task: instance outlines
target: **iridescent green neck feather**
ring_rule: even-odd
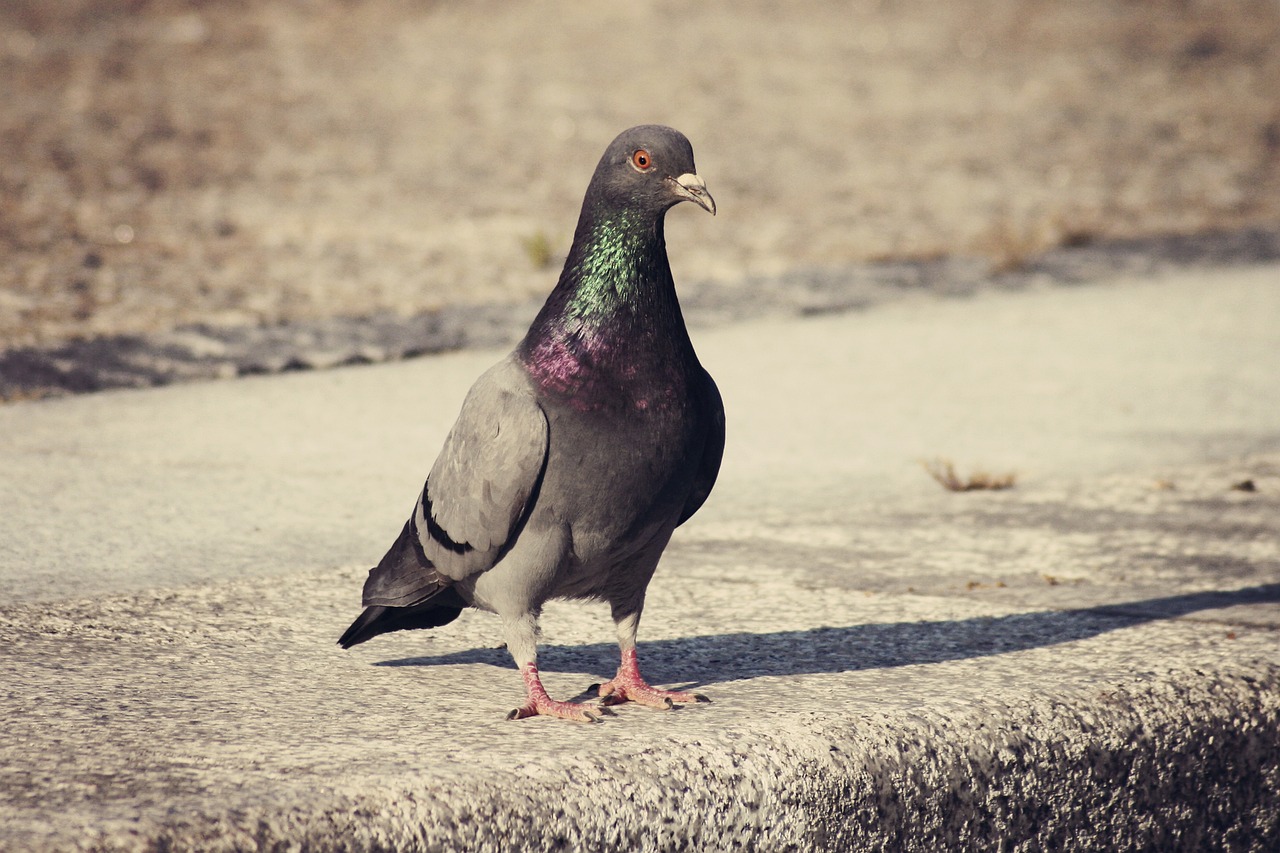
[[[589,228],[584,240],[575,241],[575,251],[570,254],[561,278],[561,286],[568,285],[562,322],[581,321],[590,325],[606,320],[617,311],[634,310],[649,300],[646,292],[661,286],[670,275],[667,269],[661,219],[645,224],[634,214],[619,212],[612,217],[595,222]]]
[[[624,209],[605,212],[585,209],[559,281],[517,351],[535,381],[547,392],[576,396],[583,404],[591,405],[589,388],[615,396],[626,386],[668,384],[678,380],[671,373],[692,351],[675,292],[665,248],[663,221],[665,212],[640,212]]]

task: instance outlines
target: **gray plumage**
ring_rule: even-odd
[[[544,601],[557,597],[605,600],[611,605],[623,658],[617,676],[600,689],[607,702],[631,700],[661,706],[702,697],[652,688],[641,679],[635,663],[635,636],[646,588],[673,531],[703,505],[716,479],[724,443],[724,414],[718,389],[698,361],[684,325],[666,257],[663,223],[667,208],[690,199],[714,214],[714,203],[694,172],[692,151],[684,137],[667,127],[643,126],[624,132],[610,145],[591,180],[572,248],[558,284],[518,348],[479,378],[469,392],[402,533],[366,581],[363,602],[368,608],[338,641],[346,648],[384,632],[445,625],[469,605],[494,612],[501,618],[509,650],[524,675],[530,701],[511,715],[595,719],[584,706],[551,701],[542,689],[536,666],[536,622]]]

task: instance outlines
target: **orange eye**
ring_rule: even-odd
[[[652,165],[652,160],[648,151],[644,149],[637,149],[632,156],[632,163],[637,169],[644,170],[648,169]]]

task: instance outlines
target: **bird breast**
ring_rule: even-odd
[[[669,537],[687,500],[706,438],[706,424],[683,395],[649,407],[611,408],[584,410],[570,404],[560,405],[545,399],[552,448],[541,494],[556,497],[545,508],[569,527],[575,556],[582,561],[622,560],[632,551],[646,547],[655,537]]]

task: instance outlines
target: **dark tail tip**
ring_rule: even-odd
[[[379,634],[386,629],[378,629],[375,624],[388,608],[381,606],[374,606],[365,609],[359,617],[354,621],[337,641],[340,646],[345,649],[366,641]]]
[[[403,630],[435,628],[449,623],[456,619],[467,604],[451,588],[425,602],[405,607],[396,607],[377,605],[367,607],[338,640],[338,644],[345,649],[366,641],[381,634]]]

